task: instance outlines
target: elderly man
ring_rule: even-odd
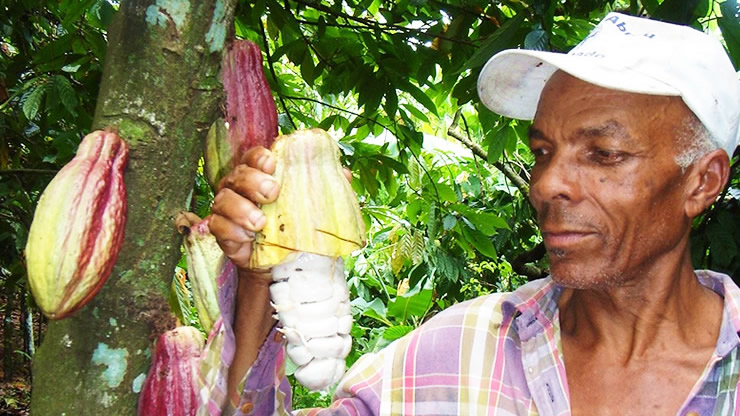
[[[611,13],[582,43],[567,55],[532,51],[506,51],[490,59],[479,78],[479,95],[489,109],[510,117],[533,120],[529,144],[535,157],[530,195],[550,258],[551,277],[525,285],[513,293],[489,295],[453,306],[377,354],[363,356],[340,382],[333,407],[318,414],[517,415],[626,415],[728,415],[740,412],[737,394],[740,363],[740,291],[728,276],[692,268],[688,243],[692,220],[712,203],[728,181],[729,159],[738,142],[740,82],[720,43],[693,29]],[[265,221],[255,204],[273,200],[279,191],[269,175],[276,165],[268,151],[256,148],[246,156],[246,167],[232,174],[214,202],[212,230],[235,267],[235,278],[223,286],[224,325],[209,347],[209,358],[221,366],[205,378],[221,382],[215,389],[203,388],[211,414],[218,414],[222,406],[237,414],[267,414],[288,412],[290,387],[281,375],[283,341],[273,328],[268,296],[269,279],[246,268],[251,250],[249,231],[259,230]],[[232,293],[236,288],[238,302],[232,315]]]

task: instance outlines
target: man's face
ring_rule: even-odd
[[[635,277],[644,276],[680,258],[684,248],[676,245],[687,235],[691,220],[684,215],[684,176],[676,161],[676,131],[689,112],[679,97],[659,97],[608,90],[586,83],[561,72],[556,72],[544,89],[530,133],[530,145],[536,161],[532,173],[530,198],[538,214],[538,219],[549,255],[553,279],[564,285],[579,288],[603,288],[624,284]]]

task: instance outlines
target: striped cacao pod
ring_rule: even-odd
[[[275,103],[263,70],[262,61],[262,53],[257,45],[247,40],[235,40],[224,55],[222,66],[222,80],[226,95],[226,123],[219,119],[212,126],[207,137],[205,156],[205,172],[211,186],[215,190],[218,183],[240,160],[242,155],[250,148],[257,145],[269,148],[278,133],[278,123]]]
[[[198,375],[200,364],[200,356],[204,347],[204,338],[198,329],[190,326],[181,326],[163,333],[157,341],[152,363],[140,394],[138,404],[138,416],[186,416],[195,415],[198,408]]]
[[[273,283],[270,288],[272,303],[282,324],[282,331],[287,339],[286,353],[298,367],[294,375],[300,383],[312,390],[321,390],[338,381],[345,372],[345,359],[351,348],[350,333],[352,326],[348,289],[341,257],[363,247],[365,235],[364,223],[356,197],[344,174],[337,144],[325,131],[318,129],[296,131],[289,135],[279,137],[271,147],[277,161],[274,176],[281,189],[276,201],[261,207],[267,219],[264,229],[257,234],[251,259],[252,268],[271,268]]]
[[[201,220],[198,216],[190,212],[185,212],[178,215],[176,219],[176,224],[179,232],[184,235],[183,243],[187,264],[187,276],[191,283],[193,298],[198,315],[200,323],[204,330],[209,333],[213,325],[220,316],[220,311],[217,294],[218,290],[218,277],[224,265],[226,258],[217,242],[215,237],[210,232],[208,225],[210,217]]]
[[[49,319],[62,319],[83,306],[96,295],[109,276],[115,263],[123,240],[127,209],[124,173],[128,159],[128,145],[113,131],[96,131],[89,134],[82,140],[75,157],[58,172],[41,195],[30,230],[25,250],[27,262],[29,284],[36,303]]]

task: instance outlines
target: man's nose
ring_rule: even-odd
[[[530,190],[530,197],[535,207],[538,207],[537,202],[551,202],[555,201],[566,202],[574,202],[580,199],[580,172],[575,161],[566,155],[559,154],[555,153],[547,162],[537,164],[533,169]]]

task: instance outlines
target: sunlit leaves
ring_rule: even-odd
[[[740,5],[729,0],[725,0],[720,6],[722,15],[717,22],[722,31],[723,37],[731,58],[736,68],[740,67]]]

